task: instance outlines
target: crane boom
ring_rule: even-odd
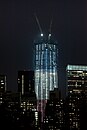
[[[51,18],[50,26],[49,31],[50,35],[51,34],[52,22],[53,22]]]
[[[38,25],[41,35],[42,34],[42,30],[38,19],[36,14],[34,14]]]

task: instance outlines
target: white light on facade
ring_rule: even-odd
[[[43,100],[47,99],[45,100],[49,99],[49,91],[55,90],[54,89],[54,88],[58,88],[58,79],[57,72],[58,72],[57,68],[58,70],[57,65],[57,61],[58,57],[57,52],[58,51],[57,46],[53,41],[50,44],[49,41],[45,40],[47,41],[41,41],[41,43],[39,42],[35,44],[35,90],[37,98],[37,100]],[[43,36],[43,34],[40,35]],[[48,35],[51,36],[51,34]],[[38,46],[38,50],[37,48]]]
[[[52,34],[49,34],[49,38],[51,35]]]
[[[41,35],[42,36],[43,36],[42,32]]]

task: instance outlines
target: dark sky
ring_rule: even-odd
[[[18,70],[28,70],[33,69],[32,61],[33,59],[33,42],[34,40],[40,32],[37,24],[35,18],[34,13],[36,13],[41,25],[43,32],[48,32],[50,21],[53,16],[52,33],[57,40],[58,41],[59,57],[58,56],[59,62],[59,78],[60,82],[59,85],[63,90],[65,87],[65,68],[67,64],[78,64],[87,65],[87,15],[87,11],[86,6],[87,8],[86,0],[33,0],[10,0],[4,1],[6,0],[1,0],[0,3],[0,74],[5,74],[7,75],[8,85],[8,89],[13,91],[17,91],[17,74]]]

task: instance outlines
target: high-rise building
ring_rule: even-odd
[[[80,92],[85,91],[86,94],[87,90],[87,66],[73,65],[68,65],[66,69],[67,73],[67,92],[68,94],[73,93],[82,93]]]
[[[34,93],[34,71],[18,71],[18,92],[21,92],[21,96],[22,95],[28,94],[26,93],[32,94],[33,91]]]
[[[44,107],[45,107],[44,102],[45,104],[45,101],[49,99],[49,92],[54,90],[54,88],[58,88],[58,50],[56,41],[55,41],[51,38],[51,34],[49,34],[49,36],[46,40],[46,36],[44,39],[44,37],[41,33],[41,37],[37,40],[35,42],[35,89],[36,95],[38,102],[39,105],[37,105],[38,108],[37,109],[41,111],[43,111]]]
[[[37,97],[38,101],[39,100],[49,99],[49,91],[53,90],[55,90],[53,89],[58,87],[58,77],[57,72],[58,74],[57,63],[58,58],[57,55],[58,57],[57,53],[58,55],[57,45],[55,41],[49,40],[45,40],[41,39],[43,40],[37,40],[39,41],[35,42],[35,90]]]
[[[81,126],[83,130],[84,129],[86,125],[86,123],[84,119],[86,119],[87,115],[87,104],[86,106],[87,102],[87,66],[75,65],[68,65],[66,69],[67,75],[67,93],[68,97],[67,99],[68,103],[67,101],[68,105],[66,106],[67,108],[67,114],[66,114],[68,118],[67,122],[68,122],[69,129],[75,129],[80,130]]]
[[[7,79],[6,75],[0,75],[0,104],[4,103],[3,102],[3,93],[7,92],[6,91],[7,85]]]
[[[44,122],[44,129],[49,130],[53,130],[51,129],[56,130],[58,130],[56,129],[60,130],[65,128],[65,124],[64,117],[65,113],[64,112],[64,99],[61,98],[61,95],[58,89],[55,89],[55,91],[51,91],[50,95],[50,99],[48,101],[46,105],[45,113]]]

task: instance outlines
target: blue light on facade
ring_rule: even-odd
[[[46,40],[42,39],[41,41],[41,39],[36,42],[35,43],[35,89],[36,95],[38,100],[45,100],[49,99],[49,91],[54,90],[54,88],[58,88],[58,64],[57,66],[58,60],[58,51],[56,42],[50,39]]]

